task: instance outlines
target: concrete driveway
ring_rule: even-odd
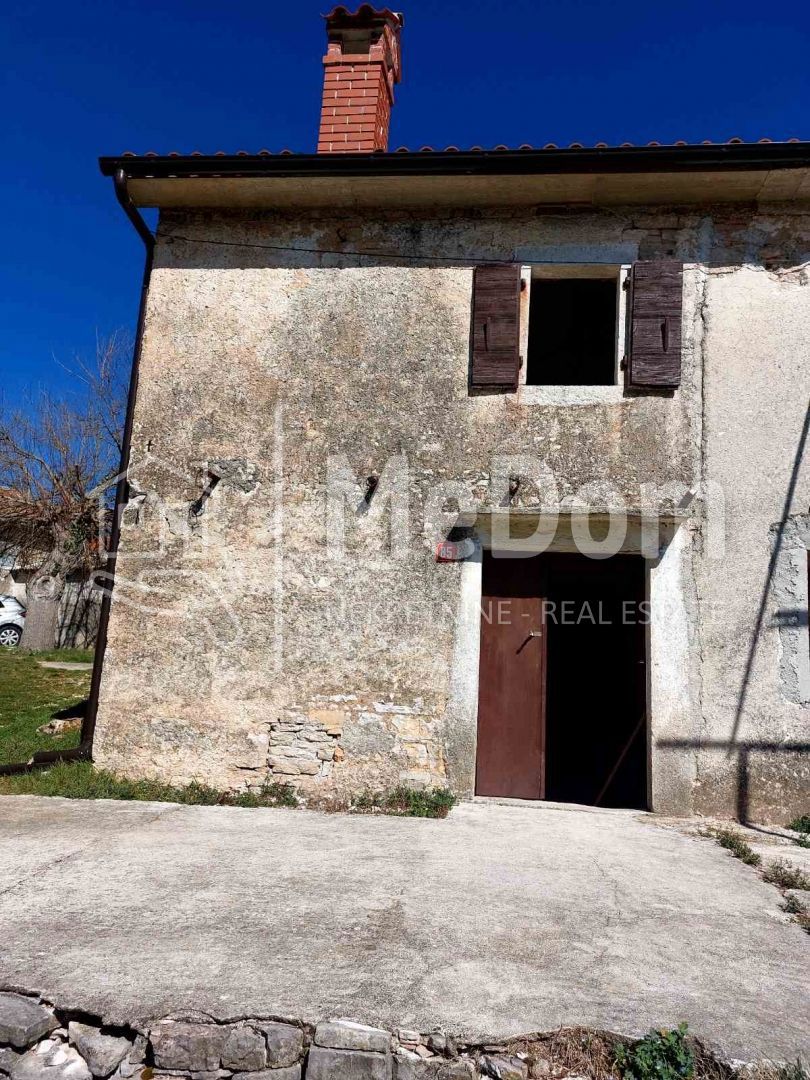
[[[694,1032],[732,1058],[791,1057],[807,1052],[810,991],[807,936],[779,911],[780,893],[711,842],[685,834],[638,813],[476,803],[461,806],[445,821],[328,815],[296,810],[263,810],[0,797],[0,985],[41,993],[62,1008],[83,1009],[116,1024],[197,1009],[223,1020],[244,1015],[287,1016],[312,1021],[333,1015],[426,1031],[436,1026],[472,1041],[580,1024],[629,1033],[686,1019]]]

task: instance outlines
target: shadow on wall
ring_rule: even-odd
[[[777,755],[783,759],[793,755],[800,760],[803,756],[805,767],[810,773],[810,763],[807,756],[810,752],[810,742],[749,742],[738,745],[728,740],[703,740],[671,739],[658,742],[657,748],[682,750],[725,751],[725,757],[736,774],[736,819],[743,824],[756,824],[756,818],[752,818],[752,784],[758,771],[762,787],[771,782],[771,778],[768,774],[770,767],[774,769],[773,783],[779,785],[778,795],[773,798],[784,804],[784,809],[779,811],[786,820],[794,815],[789,808],[791,791],[786,791],[788,777],[783,773],[777,778],[778,764],[776,760]],[[797,803],[803,803],[796,812],[806,812],[808,785],[794,774],[789,788],[794,790]],[[756,771],[752,770],[752,758],[755,754],[757,757],[771,755],[775,758],[772,766],[758,761]],[[754,800],[754,813],[757,806],[769,800],[762,798]]]
[[[58,644],[58,648],[93,648],[96,642],[102,595],[101,591],[90,581],[69,584],[62,605]]]
[[[787,524],[790,519],[800,472],[810,429],[810,403],[806,410],[803,424],[794,458],[782,513],[776,529],[766,576],[760,599],[756,621],[752,635],[743,678],[739,692],[732,732],[728,745],[729,753],[733,749],[740,726],[747,697],[756,654],[759,646],[776,570],[783,547]]]

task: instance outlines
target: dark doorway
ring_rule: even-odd
[[[647,615],[644,560],[640,557],[618,555],[600,561],[579,555],[548,555],[546,743],[546,798],[556,801],[641,809],[647,808],[646,682],[645,647]]]
[[[647,807],[646,672],[646,625],[648,621],[644,560],[627,554],[596,561],[581,555],[542,555],[527,559],[503,559],[484,552],[476,794],[642,809]]]

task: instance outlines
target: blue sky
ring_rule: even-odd
[[[0,18],[3,168],[1,174],[4,258],[0,262],[0,390],[13,403],[29,383],[59,387],[66,378],[58,362],[92,350],[96,334],[134,325],[143,250],[96,167],[97,156],[127,151],[315,149],[324,45],[323,0],[165,0],[5,1]],[[810,138],[810,8],[799,0],[784,4],[691,0],[676,3],[592,0],[399,0],[406,18],[403,42],[404,76],[392,122],[392,146],[647,141]]]

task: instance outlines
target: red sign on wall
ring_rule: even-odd
[[[436,561],[441,563],[461,561],[471,556],[475,550],[475,546],[474,541],[470,538],[466,538],[460,541],[452,541],[446,540],[438,543],[436,549]]]

